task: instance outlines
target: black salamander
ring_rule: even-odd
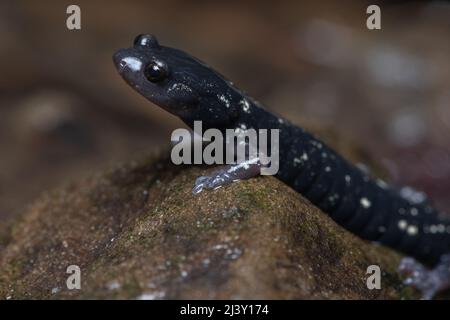
[[[301,128],[268,112],[257,101],[246,95],[214,70],[202,62],[182,51],[160,45],[153,35],[141,35],[136,38],[132,47],[117,51],[113,57],[116,68],[125,81],[147,99],[180,118],[192,129],[194,121],[202,121],[204,130],[214,127],[222,131],[226,129],[279,129],[279,170],[276,176],[304,196],[334,219],[340,225],[364,239],[377,242],[395,249],[415,258],[404,258],[398,270],[407,276],[405,283],[413,286],[422,291],[424,298],[432,298],[437,292],[450,288],[450,221],[434,208],[424,194],[407,187],[397,189],[379,179],[373,178],[359,168],[350,163],[332,149]],[[218,170],[212,176],[198,177],[193,191],[198,192],[204,189],[212,189],[236,180],[249,178],[260,173],[256,163]],[[421,263],[434,267],[429,269]]]

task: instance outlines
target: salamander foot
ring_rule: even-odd
[[[429,269],[411,257],[403,258],[398,268],[399,274],[407,276],[402,283],[413,287],[422,292],[422,299],[428,300],[433,298],[437,293],[450,287],[450,255],[443,255],[438,265],[433,269]]]
[[[208,176],[201,176],[196,179],[193,190],[192,189],[193,194],[197,194],[201,192],[205,189],[211,190],[212,189],[216,189],[234,182],[251,178],[259,175],[260,173],[261,166],[259,162],[259,159],[255,158],[236,165],[231,165],[225,166]]]

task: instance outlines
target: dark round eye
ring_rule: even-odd
[[[166,64],[164,62],[160,61],[153,61],[148,64],[145,68],[144,73],[147,79],[152,82],[159,82],[166,78],[168,75],[168,68]]]

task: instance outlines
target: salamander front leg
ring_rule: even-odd
[[[407,276],[404,281],[404,284],[409,285],[421,291],[423,299],[432,299],[436,293],[443,291],[450,288],[450,253],[442,256],[440,261],[434,269],[429,269],[424,266],[411,257],[403,258],[399,266],[399,272],[403,275]]]
[[[254,158],[238,164],[234,165],[230,165],[224,166],[210,175],[208,176],[201,176],[197,178],[192,192],[196,194],[200,193],[203,189],[216,189],[234,182],[247,179],[258,176],[261,170],[261,166],[260,162],[258,158]]]

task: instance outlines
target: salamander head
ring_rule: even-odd
[[[237,109],[232,107],[232,100],[238,100],[240,95],[227,80],[202,62],[182,51],[160,45],[153,35],[140,35],[135,38],[133,47],[117,51],[113,57],[114,64],[122,77],[129,85],[153,103],[176,115],[189,124],[194,120],[202,120],[217,128],[222,124],[229,124],[236,115]]]

